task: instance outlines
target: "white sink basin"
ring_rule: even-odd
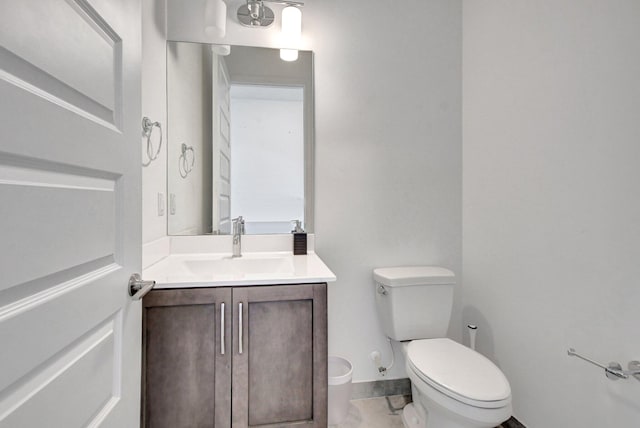
[[[335,281],[335,276],[326,266],[314,252],[306,255],[295,256],[290,252],[246,252],[242,257],[232,258],[229,253],[185,253],[171,254],[143,271],[144,276],[156,280],[156,288],[205,287],[251,285],[273,285],[328,282]]]
[[[195,275],[216,276],[234,276],[241,275],[245,276],[260,275],[292,274],[294,270],[293,262],[291,257],[239,257],[237,258],[225,257],[220,259],[190,260],[183,261],[189,272]]]

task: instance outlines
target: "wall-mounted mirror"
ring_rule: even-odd
[[[230,234],[232,217],[243,216],[247,234],[290,233],[292,220],[301,219],[308,233],[313,231],[313,116],[313,52],[301,51],[296,62],[281,61],[278,49],[235,46],[230,47],[186,42],[168,42],[167,46],[168,148],[168,235]]]

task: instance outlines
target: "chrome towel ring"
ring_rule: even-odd
[[[142,124],[143,136],[146,137],[147,146],[146,149],[148,160],[146,163],[143,161],[142,165],[146,167],[146,166],[150,165],[152,161],[156,160],[159,156],[162,145],[163,137],[161,125],[159,122],[153,122],[147,117],[143,117]],[[151,138],[153,131],[154,127],[157,127],[159,131],[159,139],[158,146],[156,150],[154,150],[154,146]]]
[[[184,142],[181,145],[181,154],[179,158],[178,165],[180,175],[183,179],[186,178],[193,169],[195,162],[195,152],[192,146],[187,146]],[[192,155],[188,156],[189,151]],[[188,161],[190,157],[190,162]]]

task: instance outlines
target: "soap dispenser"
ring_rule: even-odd
[[[303,230],[302,225],[300,220],[291,220],[294,224],[294,230],[292,230],[293,238],[293,255],[307,255],[307,233]]]

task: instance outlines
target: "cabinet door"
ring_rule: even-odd
[[[231,372],[231,288],[199,288],[193,289],[154,290],[143,298],[143,374],[142,387],[143,405],[142,426],[148,428],[205,427],[230,428],[231,414],[230,380]]]
[[[326,284],[306,284],[300,285],[245,287],[237,287],[233,289],[234,312],[233,330],[234,344],[232,384],[233,404],[233,427],[272,427],[303,426],[327,428],[327,339]]]

